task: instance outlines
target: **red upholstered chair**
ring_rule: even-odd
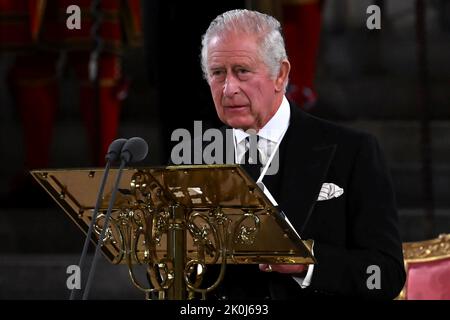
[[[407,279],[404,287],[398,298],[406,300],[450,300],[450,234],[443,234],[435,239],[417,242],[409,242],[403,244],[403,249],[405,268],[407,275]]]

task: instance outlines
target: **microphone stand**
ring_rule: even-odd
[[[89,245],[89,242],[91,238],[94,225],[97,218],[98,212],[100,207],[101,201],[109,172],[112,162],[116,161],[116,160],[122,149],[127,140],[122,138],[123,139],[117,139],[111,143],[109,147],[108,152],[105,158],[107,160],[100,187],[97,197],[96,203],[91,222],[90,221],[88,232],[86,236],[81,256],[79,262],[78,266],[81,272],[83,271]],[[76,289],[72,288],[69,300],[75,300]]]
[[[86,257],[89,245],[90,240],[92,235],[93,227],[97,218],[102,196],[104,192],[104,187],[105,187],[111,164],[109,159],[106,164],[105,170],[102,179],[97,199],[95,208],[93,214],[85,240],[82,252],[78,265],[81,273],[84,267]],[[73,288],[70,295],[70,300],[74,300],[77,289]]]
[[[105,219],[90,269],[85,289],[83,293],[82,299],[87,300],[95,272],[100,249],[103,245],[104,240],[110,218],[121,178],[125,165],[134,161],[140,161],[144,159],[148,152],[148,144],[141,137],[134,137],[127,140],[125,139],[117,139],[111,144],[106,157],[108,161],[107,164],[107,171],[109,171],[109,167],[112,160],[121,159],[121,163],[116,177],[108,207],[107,213]],[[88,237],[86,239],[85,246],[83,250],[82,260],[87,252],[87,244],[90,238],[94,223],[95,223],[99,205],[105,182],[105,175],[104,177],[104,181],[102,181],[101,190],[97,199],[96,209],[90,225]]]
[[[115,202],[116,195],[119,185],[123,170],[127,162],[122,158],[117,176],[115,182],[112,193],[104,223],[95,252],[92,263],[89,273],[88,278],[85,289],[83,293],[82,300],[87,300],[95,272],[99,253],[100,249],[103,245],[104,238],[107,230],[112,211],[112,208]]]

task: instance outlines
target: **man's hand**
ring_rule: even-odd
[[[307,269],[307,265],[299,264],[259,264],[259,267],[261,271],[270,272],[272,271],[287,274],[299,274],[305,272]]]

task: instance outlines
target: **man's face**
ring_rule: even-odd
[[[209,84],[217,113],[222,122],[234,128],[240,128],[246,130],[251,128],[257,131],[265,125],[276,112],[282,100],[284,78],[271,79],[268,69],[261,59],[255,37],[244,35],[229,34],[224,37],[215,37],[209,42],[207,60]],[[290,65],[287,63],[287,71]]]

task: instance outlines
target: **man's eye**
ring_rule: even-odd
[[[249,72],[248,70],[244,69],[238,69],[238,73],[243,74],[245,74]]]
[[[223,74],[223,71],[221,70],[215,70],[213,71],[212,72],[212,76],[219,76]]]

